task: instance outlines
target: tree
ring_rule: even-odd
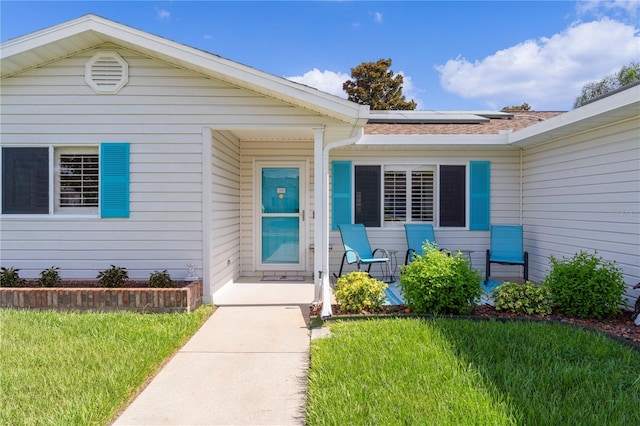
[[[634,83],[640,81],[640,64],[632,61],[628,66],[624,66],[616,73],[608,75],[597,81],[588,83],[583,86],[581,93],[575,100],[573,107],[577,108],[600,96]]]
[[[364,62],[356,67],[351,69],[351,79],[343,83],[343,89],[348,95],[348,100],[365,105],[369,105],[372,110],[414,110],[417,105],[415,101],[406,101],[405,97],[402,93],[403,76],[399,74],[394,76],[394,72],[388,69],[392,63],[391,59],[381,59],[376,62]]]
[[[531,106],[527,103],[523,103],[522,105],[516,106],[506,106],[500,111],[507,112],[528,111],[532,110],[531,109]]]

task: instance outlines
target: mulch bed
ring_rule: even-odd
[[[557,322],[575,326],[598,330],[622,342],[630,343],[640,350],[640,326],[635,325],[632,318],[632,312],[624,311],[619,315],[609,318],[597,320],[595,319],[577,319],[555,314],[547,316],[526,316],[510,313],[498,311],[492,306],[488,305],[481,305],[474,308],[469,317],[481,319],[498,319],[502,320],[515,319],[522,320],[522,319]],[[411,312],[405,305],[385,305],[382,311],[378,312],[364,312],[357,314],[341,312],[338,305],[332,305],[333,317],[346,316],[356,316],[369,317],[389,315],[400,315],[411,314]],[[311,305],[310,312],[310,316],[319,316],[321,312],[321,305]]]

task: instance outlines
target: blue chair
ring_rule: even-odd
[[[378,248],[372,251],[364,224],[340,224],[338,225],[345,251],[343,255],[339,272],[336,278],[341,277],[345,261],[348,264],[356,264],[358,271],[361,270],[362,265],[367,265],[367,272],[370,272],[371,267],[374,263],[382,265],[387,269],[383,272],[390,277],[390,258],[386,249]],[[374,256],[379,253],[378,257]]]
[[[524,251],[523,244],[523,230],[522,226],[510,225],[491,225],[490,230],[490,248],[486,252],[485,284],[487,284],[491,275],[490,268],[491,264],[494,263],[509,265],[522,265],[524,268],[524,281],[528,280],[528,252]]]
[[[408,265],[415,255],[423,255],[423,246],[428,241],[435,245],[436,241],[434,232],[433,225],[429,224],[404,224],[408,248],[405,258],[405,265]]]

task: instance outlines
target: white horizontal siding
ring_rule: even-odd
[[[212,224],[203,224],[203,128],[228,129],[252,129],[307,128],[336,122],[319,115],[148,57],[113,45],[106,45],[102,48],[117,51],[129,65],[129,81],[118,94],[98,95],[85,83],[84,64],[97,50],[92,50],[3,79],[1,97],[3,146],[96,145],[103,142],[127,142],[131,143],[130,218],[103,220],[93,217],[51,217],[4,216],[0,232],[0,264],[20,268],[24,277],[36,277],[40,271],[53,265],[59,266],[64,278],[90,278],[113,262],[128,268],[132,278],[145,278],[154,270],[167,269],[177,280],[187,275],[186,264],[203,264],[203,229],[211,225],[211,270],[224,271],[229,260],[232,272],[220,275],[221,280],[238,275],[240,267],[239,160],[239,143],[218,133],[211,159],[211,197],[215,206],[211,214]]]
[[[212,177],[212,211],[211,218],[210,259],[212,294],[223,285],[236,279],[240,274],[240,142],[227,133],[223,132],[214,132],[212,142]]]
[[[640,281],[640,138],[638,132],[638,119],[524,150],[524,220],[527,246],[530,252],[531,275],[539,281],[549,272],[549,255],[559,259],[571,257],[580,251],[597,252],[598,256],[617,262],[624,272],[626,283],[630,286]]]

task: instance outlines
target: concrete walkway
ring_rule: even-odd
[[[116,421],[113,425],[300,425],[304,423],[304,410],[310,334],[308,327],[308,310],[313,298],[313,284],[296,282],[252,282],[229,285],[216,295],[217,310],[203,326],[164,367]]]

